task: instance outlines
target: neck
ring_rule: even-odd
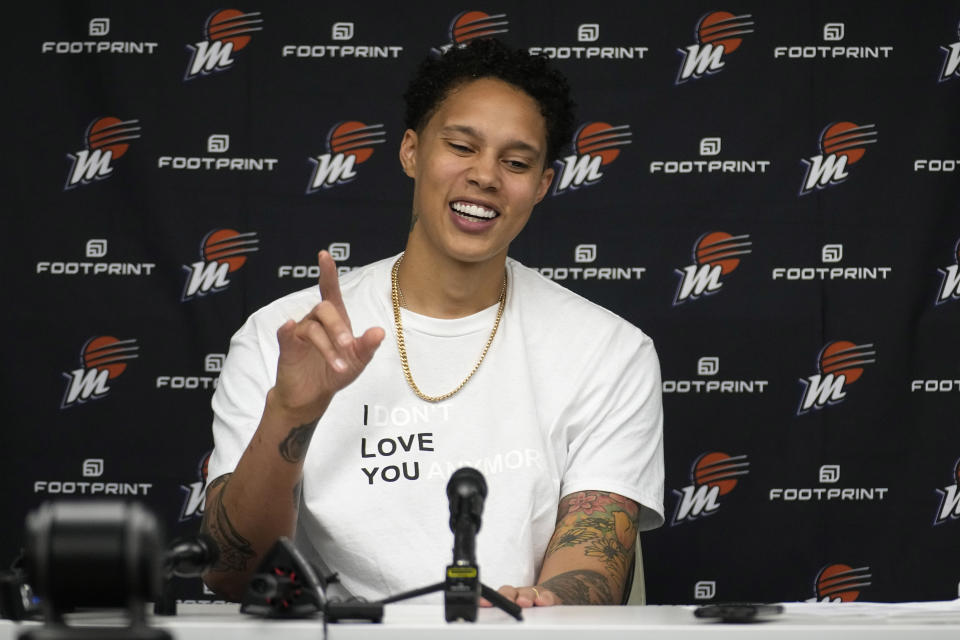
[[[404,298],[406,308],[422,315],[439,318],[456,318],[468,316],[496,304],[499,300],[504,280],[506,253],[482,262],[464,262],[448,259],[431,259],[408,246],[398,270],[398,282]]]

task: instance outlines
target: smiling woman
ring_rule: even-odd
[[[207,575],[208,583],[229,595],[238,593],[259,558],[278,536],[296,533],[355,594],[373,600],[434,582],[434,572],[449,564],[448,546],[436,542],[446,529],[442,497],[447,477],[463,465],[489,472],[491,517],[482,532],[478,560],[503,595],[520,606],[621,602],[635,554],[636,532],[663,523],[662,423],[659,368],[652,341],[634,326],[507,257],[508,249],[553,181],[552,161],[573,133],[572,103],[565,80],[538,58],[491,40],[477,40],[422,64],[407,93],[407,126],[398,153],[404,172],[413,179],[412,218],[405,252],[339,275],[328,252],[318,255],[319,287],[291,294],[256,312],[234,338],[214,399],[216,448],[210,463],[205,526],[224,548],[222,563]]]

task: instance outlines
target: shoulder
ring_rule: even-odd
[[[553,329],[566,340],[576,340],[579,335],[590,341],[603,340],[625,340],[652,347],[652,340],[640,329],[622,317],[555,282],[546,278],[536,271],[512,259],[508,259],[509,274],[514,284],[513,299],[521,314],[526,320],[541,323],[542,329],[549,333]]]

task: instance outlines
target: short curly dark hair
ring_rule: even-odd
[[[571,142],[575,127],[575,104],[571,98],[569,83],[562,73],[550,66],[544,57],[530,54],[523,50],[512,50],[499,40],[492,38],[484,38],[471,41],[465,46],[452,48],[442,55],[427,57],[418,67],[403,96],[406,103],[405,127],[420,132],[450,92],[464,82],[481,78],[496,78],[520,88],[537,102],[546,123],[547,135],[546,162],[550,163],[559,158],[563,147]]]

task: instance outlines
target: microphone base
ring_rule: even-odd
[[[478,614],[478,602],[481,591],[481,586],[478,567],[473,563],[466,563],[462,561],[447,567],[444,588],[445,620],[449,622],[460,620],[475,622]]]
[[[447,622],[462,620],[469,622],[475,622],[477,618],[479,599],[481,595],[491,603],[519,621],[523,620],[521,607],[477,579],[478,574],[475,567],[452,565],[447,568],[447,579],[442,582],[393,595],[380,601],[379,605],[383,605],[437,592],[444,591],[445,617]],[[468,571],[472,568],[473,572]]]

